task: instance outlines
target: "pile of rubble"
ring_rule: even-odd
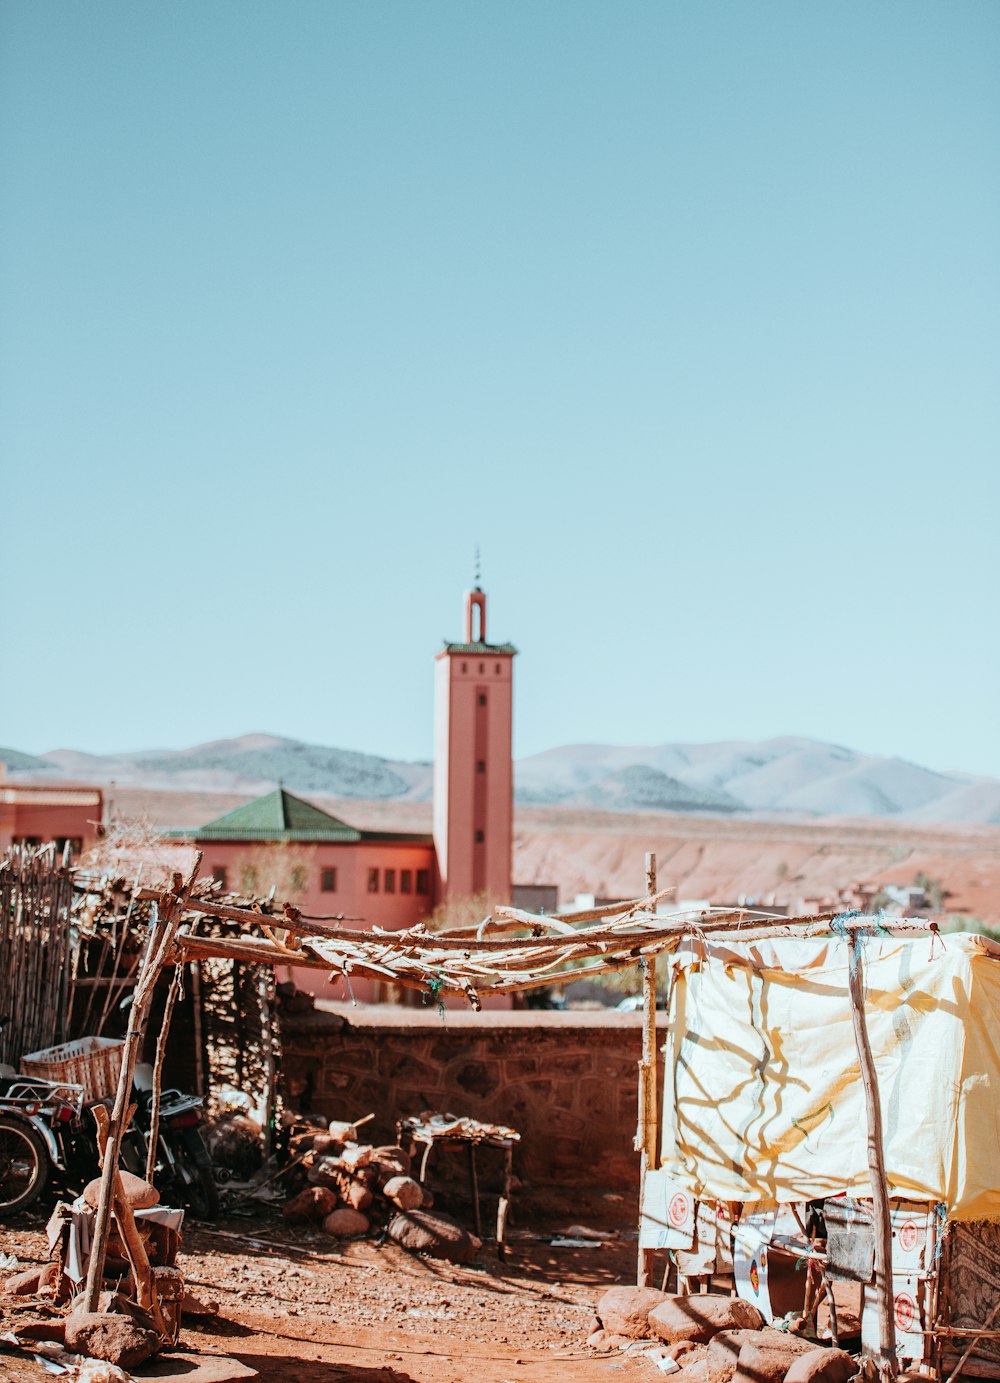
[[[401,1146],[376,1146],[358,1141],[359,1125],[332,1121],[326,1131],[300,1133],[293,1138],[293,1147],[308,1184],[284,1204],[282,1215],[290,1224],[313,1224],[335,1238],[345,1239],[377,1233],[410,1250],[459,1263],[468,1262],[481,1247],[481,1241],[448,1216],[433,1210],[433,1198],[428,1189],[411,1175],[411,1156]]]
[[[680,1368],[711,1383],[846,1383],[860,1371],[857,1361],[846,1351],[768,1326],[756,1306],[740,1298],[710,1294],[675,1296],[650,1288],[619,1286],[606,1291],[597,1305],[599,1327],[586,1342],[600,1351],[618,1348],[653,1353],[660,1368],[666,1373]]]

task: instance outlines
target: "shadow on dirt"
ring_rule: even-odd
[[[369,1367],[352,1364],[339,1364],[254,1354],[239,1353],[231,1356],[247,1367],[255,1370],[262,1383],[418,1383],[410,1374],[390,1367]]]

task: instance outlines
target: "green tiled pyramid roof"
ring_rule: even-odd
[[[481,642],[461,643],[445,641],[442,652],[453,654],[466,654],[470,656],[483,655],[491,655],[514,656],[518,651],[512,643],[490,644]]]
[[[185,833],[199,840],[227,840],[338,841],[352,842],[361,841],[362,833],[341,820],[281,788],[241,806],[195,830]]]

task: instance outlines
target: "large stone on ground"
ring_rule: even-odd
[[[597,1314],[605,1330],[610,1333],[634,1338],[650,1338],[649,1313],[668,1298],[666,1294],[654,1288],[630,1286],[617,1286],[606,1291],[597,1303]]]
[[[336,1237],[351,1237],[367,1233],[371,1223],[366,1216],[359,1211],[346,1207],[342,1207],[332,1211],[323,1219],[323,1228],[325,1232]]]
[[[126,1370],[134,1368],[147,1360],[158,1350],[158,1338],[156,1332],[138,1323],[125,1315],[114,1313],[75,1311],[66,1319],[65,1344],[69,1351],[115,1364]]]
[[[469,1262],[481,1246],[481,1241],[449,1217],[438,1212],[431,1213],[425,1210],[414,1210],[395,1215],[389,1224],[388,1235],[395,1242],[409,1250],[459,1263]]]
[[[797,1357],[815,1351],[816,1343],[776,1330],[768,1330],[744,1341],[741,1347],[732,1383],[783,1383],[786,1374]]]
[[[765,1323],[761,1313],[751,1304],[737,1297],[708,1294],[698,1294],[686,1296],[667,1296],[649,1312],[648,1321],[651,1335],[670,1344],[683,1339],[707,1344],[719,1331],[738,1329],[758,1329]]]
[[[119,1171],[126,1202],[133,1211],[151,1208],[159,1204],[160,1194],[151,1183],[126,1171]],[[83,1194],[86,1203],[93,1208],[97,1208],[99,1201],[101,1185],[101,1178],[96,1178],[86,1185]]]
[[[283,1218],[291,1224],[319,1223],[337,1207],[337,1194],[332,1190],[323,1186],[314,1186],[305,1189],[287,1202],[282,1209]]]
[[[708,1346],[707,1360],[709,1383],[729,1383],[735,1373],[740,1350],[746,1340],[755,1337],[767,1337],[767,1331],[745,1329],[723,1330],[713,1337]]]
[[[838,1348],[824,1348],[820,1347],[801,1354],[792,1362],[785,1376],[785,1383],[847,1383],[858,1371],[857,1361],[847,1352]]]

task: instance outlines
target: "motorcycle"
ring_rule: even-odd
[[[219,1194],[211,1159],[200,1130],[203,1116],[203,1099],[198,1096],[185,1094],[175,1089],[161,1090],[154,1183],[166,1197],[187,1205],[197,1219],[215,1220],[220,1210]],[[135,1122],[146,1148],[152,1132],[152,1090],[153,1068],[143,1063],[135,1067],[134,1090],[138,1106]],[[145,1161],[137,1174],[145,1175]]]
[[[100,1173],[95,1126],[81,1086],[18,1075],[9,1067],[0,1067],[0,1220],[32,1206],[49,1187],[73,1195]],[[219,1197],[210,1157],[199,1130],[203,1100],[174,1090],[164,1090],[161,1097],[154,1182],[163,1195],[188,1206],[196,1218],[214,1220],[219,1214]],[[151,1068],[138,1067],[134,1087],[137,1115],[121,1140],[121,1163],[137,1176],[145,1176],[152,1113]]]
[[[7,1066],[0,1068],[0,1218],[5,1218],[29,1207],[39,1199],[53,1179],[66,1183],[74,1181],[84,1168],[93,1168],[97,1162],[96,1144],[87,1149],[82,1119],[84,1092],[81,1086],[20,1076]]]

